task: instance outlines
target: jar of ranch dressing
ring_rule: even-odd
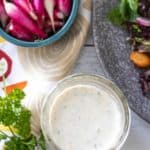
[[[115,84],[108,80],[100,76],[92,75],[74,75],[70,76],[59,82],[52,92],[46,97],[45,102],[42,109],[41,118],[41,124],[42,128],[49,150],[117,150],[121,148],[125,141],[129,132],[130,124],[130,112],[127,100],[121,91],[117,88]]]

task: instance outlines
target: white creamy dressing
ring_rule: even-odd
[[[122,134],[124,125],[124,114],[123,109],[121,105],[117,99],[111,94],[106,92],[102,89],[96,88],[95,86],[83,85],[78,85],[66,89],[58,96],[56,97],[51,114],[51,134],[54,141],[59,147],[62,150],[109,150],[113,148],[117,143]]]

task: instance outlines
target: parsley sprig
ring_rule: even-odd
[[[41,150],[46,150],[46,146],[44,138],[42,134],[41,135],[41,136],[38,140],[31,132],[30,124],[31,112],[23,106],[22,106],[21,102],[25,95],[23,91],[18,89],[15,89],[9,94],[4,97],[0,97],[0,124],[1,124],[8,127],[11,134],[12,135],[9,135],[3,131],[0,131],[0,141],[3,140],[5,140],[5,144],[4,149],[7,150],[36,150],[34,149],[39,146],[43,149]]]

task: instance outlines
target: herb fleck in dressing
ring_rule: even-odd
[[[77,85],[66,89],[59,95],[55,98],[55,102],[52,109],[50,118],[51,120],[50,128],[53,138],[54,142],[58,145],[61,150],[107,150],[112,148],[117,145],[117,143],[121,136],[123,131],[124,123],[124,114],[123,109],[119,103],[116,99],[116,97],[102,89],[96,88],[95,86],[85,85]]]

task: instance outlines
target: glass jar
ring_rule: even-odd
[[[41,124],[42,130],[48,145],[49,149],[54,150],[66,150],[73,149],[71,144],[76,140],[76,145],[81,145],[86,148],[86,145],[83,146],[81,140],[85,138],[90,139],[96,129],[98,124],[104,124],[103,128],[104,130],[99,131],[99,133],[95,139],[86,144],[88,144],[91,142],[95,147],[94,149],[103,149],[101,150],[108,149],[104,146],[109,145],[106,143],[114,140],[115,144],[111,147],[109,149],[113,150],[117,150],[121,148],[125,141],[128,135],[131,121],[130,109],[129,108],[128,103],[126,98],[118,87],[111,81],[101,76],[93,75],[87,75],[81,74],[69,76],[58,83],[54,89],[48,95],[45,99],[45,102],[42,108],[41,117]],[[108,129],[111,135],[114,131],[114,135],[118,132],[118,136],[112,136],[112,140],[111,138],[108,142],[107,138],[104,140],[103,147],[97,142],[97,138],[100,138],[102,133],[104,136]],[[109,98],[114,98],[115,104],[109,104],[109,99],[106,106],[105,102],[107,101],[106,97],[100,98],[103,106],[99,106],[101,110],[98,110],[96,105],[97,101],[95,101],[102,93]],[[70,89],[74,96],[76,100],[71,103],[71,98]],[[76,115],[82,118],[80,121],[75,121]],[[57,125],[57,129],[61,129],[58,133],[54,132]],[[80,135],[80,134],[84,136],[79,136],[80,141],[77,143],[78,139],[76,135]],[[115,134],[115,131],[117,126],[121,127]],[[111,107],[115,106],[119,111],[117,111]],[[115,118],[120,118],[118,122],[113,120],[117,119]],[[84,120],[87,124],[83,128]],[[93,118],[96,118],[97,123],[93,121]],[[91,104],[91,107],[88,112],[86,108],[90,107]],[[100,122],[100,118],[103,118],[102,122]],[[54,124],[54,120],[59,123],[61,124],[55,123]],[[85,90],[87,87],[88,91],[86,93]],[[58,120],[54,114],[57,114]],[[60,116],[64,117],[63,119],[58,117]],[[82,130],[80,130],[81,125],[83,127]],[[74,149],[80,149],[78,146]],[[85,140],[83,140],[83,144],[85,144]],[[62,104],[61,99],[64,99]],[[66,109],[67,106],[71,107]],[[73,111],[74,114],[70,115]],[[76,92],[72,91],[76,89]],[[66,91],[66,95],[62,95],[65,93]],[[78,104],[81,102],[82,100],[82,104]],[[66,108],[63,111],[62,108]],[[83,104],[83,99],[85,101]],[[83,133],[84,128],[86,128]],[[89,147],[92,145],[87,145]],[[69,100],[69,103],[66,102]],[[95,113],[99,113],[98,115]],[[106,137],[110,137],[106,135]],[[70,143],[70,145],[66,145]],[[91,150],[92,148],[88,148]],[[81,89],[80,91],[79,86]],[[66,120],[69,119],[70,121]],[[64,116],[61,115],[64,114]]]

